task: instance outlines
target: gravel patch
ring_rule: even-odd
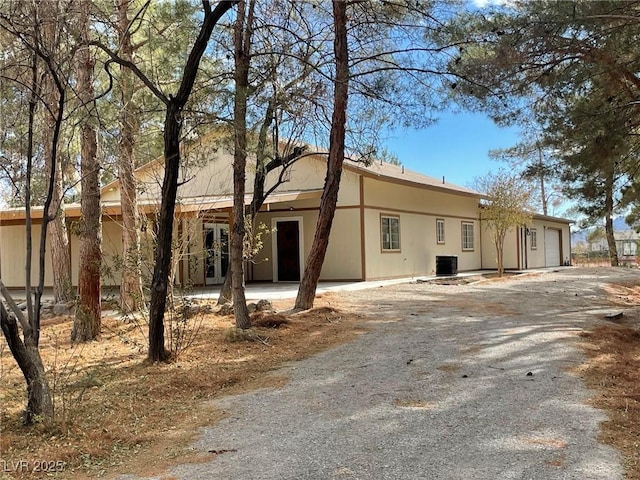
[[[576,346],[578,332],[602,320],[607,304],[602,284],[628,280],[640,281],[640,273],[627,269],[574,269],[534,276],[524,276],[501,281],[485,281],[467,285],[405,284],[348,293],[349,300],[371,315],[370,331],[354,341],[276,371],[277,375],[289,375],[290,381],[284,388],[261,390],[216,401],[216,405],[227,412],[228,417],[203,431],[194,448],[215,453],[208,463],[177,465],[169,474],[178,479],[292,479],[505,479],[552,480],[556,479],[611,480],[623,478],[620,453],[597,441],[598,425],[606,416],[586,403],[592,394],[570,370],[584,361]],[[138,477],[122,476],[122,480]]]

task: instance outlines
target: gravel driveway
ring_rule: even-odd
[[[180,465],[170,472],[177,478],[240,480],[263,479],[488,479],[596,479],[622,479],[621,457],[617,451],[596,441],[598,426],[605,416],[586,404],[591,392],[569,371],[583,360],[576,346],[578,332],[602,320],[603,314],[610,311],[602,285],[633,279],[640,283],[640,273],[627,269],[577,269],[466,285],[406,284],[348,293],[348,299],[372,316],[369,332],[350,343],[288,366],[276,373],[290,375],[290,381],[284,388],[263,390],[227,398],[216,403],[230,415],[215,426],[205,429],[195,448],[220,452],[208,463]]]

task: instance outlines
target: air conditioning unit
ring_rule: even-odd
[[[440,276],[449,275],[457,275],[458,264],[458,260],[457,256],[436,256],[436,275]]]

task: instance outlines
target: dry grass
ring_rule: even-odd
[[[281,386],[288,380],[269,372],[285,362],[299,359],[351,339],[363,330],[363,322],[340,295],[324,294],[316,300],[317,309],[300,313],[282,312],[290,306],[281,302],[276,304],[280,314],[253,315],[252,333],[269,341],[226,341],[224,332],[233,330],[232,318],[206,314],[196,343],[172,364],[150,365],[145,362],[145,332],[135,325],[112,319],[105,320],[102,339],[79,348],[69,344],[71,324],[69,319],[50,322],[43,327],[42,353],[55,389],[57,416],[55,422],[26,429],[19,424],[19,414],[24,405],[24,381],[2,338],[0,348],[0,458],[6,462],[26,462],[32,466],[36,460],[65,461],[65,471],[59,478],[75,480],[105,476],[109,478],[123,472],[161,475],[172,463],[205,461],[225,452],[196,453],[188,448],[201,426],[213,424],[225,415],[214,409],[207,400],[256,388]],[[625,452],[628,480],[640,480],[640,322],[626,311],[621,321],[598,327],[582,335],[582,344],[589,360],[576,371],[596,393],[592,400],[593,405],[607,412],[609,418],[602,426],[601,440]],[[629,307],[640,306],[640,287],[635,285],[610,285],[608,289],[610,304]],[[560,450],[550,464],[560,468],[564,463],[564,442],[556,439],[530,439],[533,444]],[[396,399],[397,408],[432,409],[437,405],[420,399]],[[0,471],[0,479],[38,477],[25,471],[14,473]],[[454,373],[459,369],[457,364],[442,364],[439,371]],[[490,305],[492,311],[505,310],[504,305]],[[144,465],[135,458],[145,458]]]
[[[293,315],[257,315],[251,333],[268,341],[226,341],[225,331],[233,330],[232,317],[221,317],[214,314],[205,315],[196,341],[174,364],[150,365],[145,360],[145,328],[113,318],[105,319],[100,340],[78,347],[69,344],[71,319],[49,323],[43,329],[41,346],[50,381],[55,386],[56,418],[54,422],[27,428],[20,426],[19,417],[24,405],[25,390],[24,381],[3,339],[0,344],[0,406],[0,458],[9,462],[28,462],[32,468],[36,460],[65,461],[65,470],[60,478],[78,479],[91,478],[144,468],[145,475],[160,474],[179,456],[181,462],[206,460],[216,453],[203,456],[191,451],[188,446],[201,426],[213,424],[224,415],[206,401],[216,397],[257,388],[282,386],[287,380],[268,372],[285,362],[297,360],[350,339],[363,331],[360,317],[328,306],[331,296],[315,301],[319,308]],[[21,468],[19,472],[0,472],[0,478],[32,478],[38,476]],[[136,457],[145,459],[144,465],[134,461]]]
[[[585,378],[588,386],[598,393],[590,400],[594,406],[607,412],[608,420],[602,423],[600,440],[622,451],[625,456],[626,478],[630,480],[640,480],[640,383],[638,379],[640,372],[640,340],[639,325],[633,316],[625,315],[621,321],[597,327],[582,334],[584,350],[589,360],[578,369],[578,373]],[[611,303],[615,305],[640,305],[640,287],[629,285],[611,285],[607,288]]]

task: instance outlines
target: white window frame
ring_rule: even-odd
[[[462,221],[461,224],[461,233],[462,251],[473,251],[475,248],[475,227],[474,222]]]
[[[537,250],[538,247],[537,242],[537,229],[530,229],[530,244],[531,250]]]
[[[400,216],[394,215],[381,214],[380,217],[381,251],[384,252],[401,252],[400,220]],[[391,231],[392,227],[391,228],[392,221],[397,222],[397,248],[394,248],[395,244]],[[383,223],[386,218],[388,221],[388,228],[386,232]],[[384,246],[388,243],[388,247]]]
[[[437,244],[445,244],[445,220],[442,218],[437,218],[436,221],[436,238]]]

